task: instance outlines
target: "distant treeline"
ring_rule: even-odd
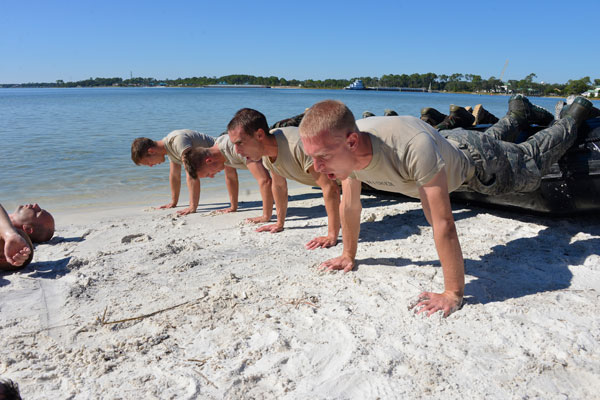
[[[368,87],[398,87],[431,89],[437,91],[460,92],[519,92],[537,95],[565,95],[582,93],[600,84],[600,79],[591,80],[589,76],[576,80],[570,80],[566,83],[537,83],[532,80],[538,76],[533,73],[520,80],[510,80],[503,82],[494,76],[484,79],[479,75],[467,74],[438,75],[433,73],[419,74],[415,73],[410,75],[405,74],[399,75],[391,74],[378,77],[357,77],[350,79],[301,80],[280,78],[275,76],[265,77],[258,77],[250,75],[228,75],[220,77],[197,77],[160,80],[139,77],[130,79],[114,78],[92,78],[85,80],[73,82],[65,82],[61,80],[51,83],[3,84],[0,87],[46,87],[50,88],[63,87],[153,86],[171,86],[194,87],[219,84],[240,85],[248,84],[255,85],[280,86],[289,86],[309,88],[340,89],[359,79]]]

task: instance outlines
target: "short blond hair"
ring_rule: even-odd
[[[345,104],[336,100],[325,100],[315,104],[306,111],[305,115],[299,127],[301,137],[309,138],[314,137],[323,132],[328,132],[332,134],[343,132],[344,134],[351,131],[358,132],[356,122],[353,114]]]

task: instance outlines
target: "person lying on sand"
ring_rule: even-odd
[[[231,207],[227,211],[232,212],[237,210],[238,202],[238,182],[237,169],[248,169],[259,184],[263,207],[263,216],[247,219],[247,221],[255,223],[266,222],[271,219],[273,210],[273,198],[271,188],[271,177],[260,161],[251,161],[237,153],[227,135],[222,135],[216,139],[215,144],[211,147],[199,147],[187,148],[182,154],[182,159],[187,174],[194,179],[205,178],[212,178],[218,173],[225,170],[226,183],[230,197]]]
[[[191,147],[210,147],[214,145],[215,139],[205,134],[195,131],[187,129],[174,130],[161,140],[157,141],[144,137],[136,138],[131,145],[131,158],[136,165],[143,165],[151,167],[164,162],[167,155],[170,162],[170,170],[169,179],[171,191],[171,202],[157,208],[162,209],[174,208],[178,204],[181,185],[181,171],[182,161],[181,156],[184,150]],[[185,175],[189,193],[189,206],[183,210],[177,211],[177,214],[183,216],[191,213],[195,213],[198,206],[200,195],[200,183],[199,179],[194,179],[187,174]]]
[[[245,108],[238,111],[227,126],[229,137],[238,153],[249,160],[262,162],[272,175],[272,190],[277,212],[277,223],[263,226],[257,229],[258,232],[279,232],[283,230],[287,211],[288,198],[286,177],[310,186],[318,186],[322,188],[328,219],[328,235],[314,238],[306,244],[306,249],[324,248],[336,245],[340,227],[339,207],[340,201],[339,194],[339,188],[336,182],[328,180],[326,176],[316,171],[312,164],[312,160],[304,152],[297,127],[290,126],[269,130],[266,117],[258,111],[249,108]]]
[[[0,204],[0,270],[14,270],[25,266],[29,264],[33,256],[33,245],[30,239],[24,231],[14,226],[4,208]]]
[[[513,95],[509,101],[509,111],[500,121],[483,133],[459,128],[443,132],[445,136],[418,118],[408,116],[388,117],[371,117],[356,121],[352,113],[343,103],[333,100],[325,100],[314,105],[306,112],[299,129],[305,152],[314,160],[314,169],[332,180],[338,179],[342,181],[343,202],[341,207],[343,248],[342,256],[322,262],[321,268],[349,271],[353,269],[357,250],[362,205],[360,201],[361,181],[377,189],[395,192],[420,199],[426,219],[433,228],[433,237],[444,275],[444,293],[422,292],[415,310],[430,315],[442,309],[444,317],[458,309],[462,302],[464,287],[464,263],[450,204],[449,193],[464,185],[477,192],[492,195],[504,193],[533,191],[540,186],[542,176],[576,142],[578,126],[591,114],[592,103],[582,97],[577,98],[561,118],[550,127],[540,131],[519,145],[502,140],[513,138],[525,125],[536,124],[548,116],[522,95]]]
[[[50,240],[54,234],[55,230],[55,222],[53,217],[47,210],[43,209],[36,203],[33,204],[19,205],[15,211],[8,215],[13,226],[18,229],[25,231],[33,243],[42,243]]]

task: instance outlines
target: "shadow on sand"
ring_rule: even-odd
[[[58,260],[39,262],[33,263],[28,266],[20,272],[26,272],[31,274],[27,275],[32,278],[53,279],[59,278],[65,275],[71,271],[67,267],[72,257],[67,257],[62,259]]]
[[[599,253],[600,245],[600,237],[581,240],[571,243],[574,236],[580,233],[585,233],[591,236],[600,236],[600,217],[585,216],[556,219],[538,216],[518,214],[507,211],[494,211],[495,215],[510,219],[544,226],[536,236],[516,239],[501,245],[492,246],[490,252],[477,259],[465,259],[465,270],[468,282],[465,288],[465,298],[468,303],[487,303],[549,291],[554,291],[569,288],[573,276],[568,266],[583,264],[588,256]],[[361,224],[360,242],[374,242],[403,239],[420,233],[420,228],[428,225],[421,209],[408,211],[402,214],[384,217],[382,221],[365,222]],[[409,265],[432,265],[440,266],[439,260],[414,261],[391,254],[390,257],[357,259],[357,266],[366,265],[384,265],[401,267]],[[456,204],[454,214],[455,220],[470,218],[480,213],[490,213],[489,209],[470,208],[465,209],[463,205]],[[382,222],[388,227],[393,225],[394,229],[381,229]]]

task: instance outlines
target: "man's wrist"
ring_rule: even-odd
[[[463,298],[464,294],[464,289],[460,289],[462,290],[446,290],[445,289],[444,294],[449,295],[457,299],[457,300],[461,300]]]

